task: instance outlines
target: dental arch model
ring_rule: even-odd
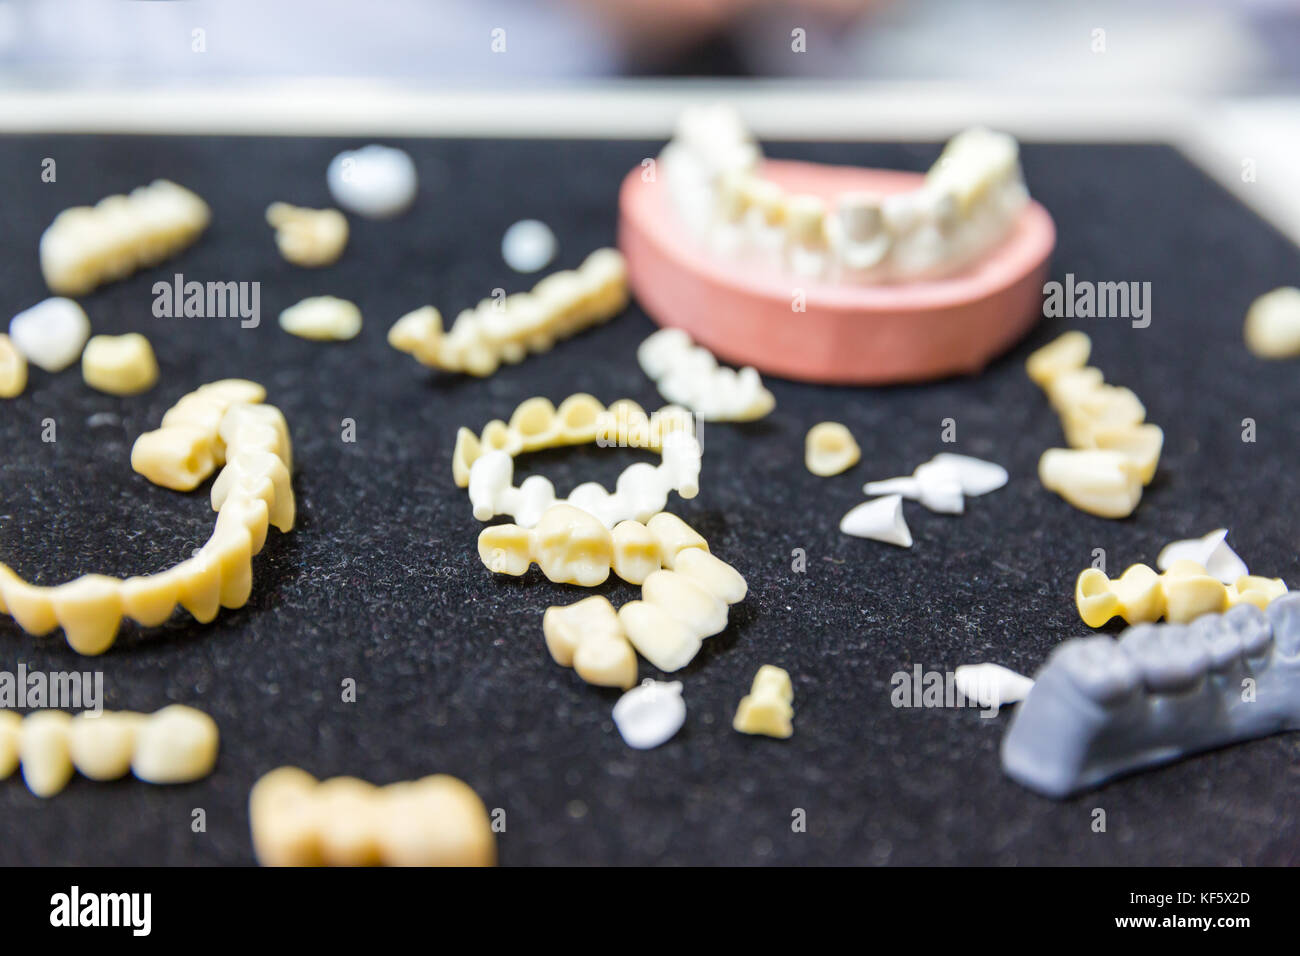
[[[633,463],[619,477],[613,494],[594,481],[579,485],[562,501],[597,517],[607,528],[626,520],[645,520],[665,507],[670,490],[687,499],[697,496],[702,449],[693,432],[693,419],[685,410],[669,407],[649,417],[635,403],[624,400],[605,408],[591,396],[579,393],[565,400],[558,410],[545,398],[533,398],[518,406],[508,424],[492,421],[478,437],[464,427],[459,430],[453,456],[453,476],[459,486],[467,487],[475,517],[482,522],[506,513],[522,528],[533,528],[558,500],[553,483],[541,476],[530,476],[518,487],[513,485],[513,455],[528,451],[593,442],[602,445],[618,444],[661,451],[663,461],[657,466],[643,462]]]
[[[126,195],[111,195],[92,207],[72,207],[59,214],[41,236],[39,253],[41,268],[49,289],[57,294],[69,296],[82,295],[104,283],[120,279],[141,268],[155,265],[188,247],[203,233],[210,220],[210,209],[195,193],[167,180],[157,180]]]
[[[661,326],[685,329],[694,340],[725,361],[786,378],[826,383],[875,384],[922,381],[978,371],[1022,336],[1041,314],[1041,291],[1055,234],[1050,216],[1024,192],[1015,140],[986,130],[971,130],[955,138],[928,174],[766,159],[734,113],[720,109],[689,111],[654,166],[634,169],[625,177],[620,194],[619,246],[627,260],[629,283],[641,307]]]
[[[233,379],[210,383],[183,397],[164,415],[160,429],[140,435],[132,450],[132,467],[152,482],[174,490],[190,491],[224,464],[211,489],[210,502],[218,517],[210,540],[190,558],[161,573],[121,579],[92,573],[53,588],[31,585],[0,563],[0,612],[10,615],[26,632],[40,637],[61,626],[70,646],[80,654],[97,655],[112,647],[124,615],[145,627],[159,626],[170,617],[178,603],[202,624],[213,620],[221,607],[238,608],[247,604],[252,588],[252,557],[263,549],[269,524],[286,533],[294,527],[295,503],[291,484],[292,456],[287,426],[278,408],[262,404],[266,391],[257,383]]]
[[[1017,711],[1000,748],[1003,770],[1020,784],[1056,799],[1092,788],[1113,777],[1169,762],[1202,751],[1300,727],[1300,594],[1287,594],[1262,611],[1251,605],[1236,606],[1225,613],[1201,616],[1190,624],[1139,625],[1126,630],[1117,641],[1101,634],[1067,641],[1053,651]],[[1246,686],[1253,686],[1253,697],[1246,697]]]
[[[626,308],[628,299],[626,269],[622,255],[615,249],[599,249],[588,256],[577,270],[556,272],[539,281],[530,292],[481,301],[475,309],[461,311],[450,330],[444,333],[441,312],[429,305],[401,317],[391,328],[387,339],[393,348],[411,355],[424,366],[482,377],[495,373],[502,363],[517,364],[530,353],[546,352],[557,342],[610,319]]]
[[[24,718],[11,711],[0,711],[0,781],[21,767],[24,779],[33,795],[48,799],[64,789],[76,770],[95,781],[116,780],[131,772],[139,779],[152,784],[183,784],[208,776],[216,762],[219,742],[218,727],[209,715],[184,705],[171,705],[148,715],[126,711],[83,712],[75,717],[58,709],[33,711]]]

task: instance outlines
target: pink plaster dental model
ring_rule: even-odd
[[[878,384],[926,380],[978,371],[1025,334],[1040,314],[1040,296],[1056,233],[1050,215],[1028,197],[1020,174],[1017,143],[1007,135],[974,128],[953,138],[928,174],[767,160],[733,113],[721,109],[688,111],[654,167],[639,167],[627,176],[621,188],[619,246],[627,261],[629,282],[638,301],[658,324],[681,328],[724,360],[788,378],[831,383]]]

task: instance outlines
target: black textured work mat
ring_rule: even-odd
[[[1072,601],[1073,579],[1104,548],[1112,571],[1154,558],[1163,543],[1225,526],[1252,570],[1297,582],[1297,364],[1255,360],[1242,346],[1241,319],[1253,296],[1300,276],[1298,251],[1168,147],[1025,146],[1026,179],[1059,224],[1053,278],[1152,283],[1151,327],[1134,330],[1126,319],[1050,320],[982,376],[917,387],[849,390],[770,381],[778,408],[758,424],[706,426],[700,497],[669,503],[749,579],[749,596],[684,672],[687,724],[669,744],[645,753],[624,746],[609,716],[618,692],[590,687],[548,658],[539,628],[543,609],[584,595],[541,579],[492,577],[478,560],[468,496],[451,482],[450,458],[457,426],[480,427],[534,394],[557,401],[578,390],[660,404],[633,351],[654,327],[639,309],[483,381],[433,373],[386,346],[385,332],[398,315],[432,301],[450,318],[497,287],[521,291],[532,284],[501,264],[499,238],[513,220],[536,216],[555,228],[566,268],[615,238],[617,184],[658,143],[407,140],[422,177],[416,207],[394,223],[356,220],[343,261],[325,271],[295,269],[278,256],[262,213],[271,200],[328,206],[324,167],[347,140],[257,138],[15,137],[0,139],[0,313],[11,315],[48,295],[37,267],[37,238],[58,211],[165,176],[196,190],[213,206],[213,224],[198,244],[167,264],[83,297],[96,332],[146,332],[161,359],[161,383],[145,396],[120,399],[90,391],[75,368],[53,376],[34,369],[26,395],[0,404],[0,556],[26,577],[48,585],[88,571],[122,575],[158,571],[189,555],[213,526],[205,488],[186,496],[155,487],[129,469],[129,447],[180,395],[209,380],[236,375],[263,382],[293,429],[300,524],[289,536],[271,530],[248,606],[201,627],[183,613],[151,632],[129,625],[106,656],[80,659],[58,635],[37,640],[0,618],[0,669],[103,669],[108,707],[149,711],[176,700],[206,709],[222,729],[220,762],[210,779],[175,788],[77,778],[54,800],[37,800],[16,777],[0,783],[0,863],[252,863],[246,797],[258,776],[283,763],[385,783],[443,771],[463,778],[505,819],[501,863],[1219,864],[1296,862],[1300,735],[1278,736],[1191,759],[1060,803],[1037,797],[1002,776],[996,751],[1009,718],[983,719],[975,709],[895,709],[890,676],[991,659],[1031,674],[1058,641],[1084,633]],[[1042,449],[1063,443],[1056,416],[1022,370],[1029,349],[1071,326],[1086,329],[1108,380],[1134,388],[1167,436],[1160,472],[1132,520],[1105,521],[1075,510],[1041,487],[1034,472]],[[842,536],[836,526],[868,480],[903,474],[943,449],[986,457],[1009,467],[1011,484],[946,517],[907,503],[913,550]],[[152,285],[178,272],[188,280],[261,282],[261,326],[245,330],[236,319],[155,318]],[[743,736],[729,727],[737,703],[762,663],[786,667],[795,681],[796,735],[785,741]],[[278,311],[305,296],[330,293],[357,301],[367,318],[361,336],[346,345],[305,342],[277,328]],[[546,473],[562,492],[585,479],[610,484],[636,452],[581,448],[522,458],[519,471]],[[925,170],[938,145],[775,145],[770,155]],[[847,423],[862,445],[863,462],[835,479],[813,478],[802,463],[805,430],[827,418]],[[637,592],[621,582],[599,589],[619,604]],[[940,442],[946,418],[956,420],[956,445]],[[56,160],[57,182],[41,181],[43,159]],[[355,704],[340,699],[346,678],[359,686]],[[42,420],[54,419],[57,441],[42,442]],[[1255,420],[1257,441],[1242,442],[1245,418]],[[342,441],[345,418],[355,421],[355,444]]]

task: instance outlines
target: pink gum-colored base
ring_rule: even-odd
[[[643,182],[640,167],[627,175],[620,192],[619,246],[627,260],[630,286],[637,300],[658,325],[680,327],[723,360],[789,379],[842,384],[883,384],[920,381],[977,372],[1024,336],[1041,315],[1042,289],[1056,235],[1052,219],[1040,204],[1030,201],[1007,238],[997,248],[962,273],[940,279],[873,285],[806,280],[712,253],[686,232],[661,182]],[[768,160],[761,173],[791,193],[808,193],[826,198],[830,209],[835,195],[848,190],[887,194],[917,188],[925,177],[915,173]],[[804,291],[806,312],[792,310],[797,288]]]

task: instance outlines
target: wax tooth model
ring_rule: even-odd
[[[111,195],[92,207],[74,207],[59,213],[40,239],[40,264],[47,284],[54,293],[71,296],[85,294],[101,284],[120,279],[141,268],[155,265],[191,245],[207,227],[210,219],[209,208],[199,196],[168,180],[157,180],[126,195]]]
[[[902,512],[902,497],[896,493],[865,502],[855,507],[842,518],[839,526],[842,533],[858,537],[873,539],[907,548],[912,547],[913,539]]]
[[[1006,485],[1009,475],[1000,465],[973,457],[949,453],[940,453],[918,467],[911,476],[902,477],[867,483],[864,487],[866,495],[885,495],[896,494],[919,501],[930,510],[941,513],[964,513],[964,497],[984,495]]]
[[[497,428],[491,422],[478,440],[468,429],[460,429],[453,455],[453,477],[467,486],[474,516],[482,522],[502,514],[511,515],[520,528],[533,528],[552,505],[564,502],[595,516],[609,528],[627,519],[643,521],[663,509],[672,490],[686,500],[697,496],[702,447],[692,432],[693,420],[676,409],[665,409],[657,419],[648,419],[635,403],[618,403],[603,412],[590,396],[573,396],[557,410],[546,399],[532,399],[520,405],[508,426]],[[529,476],[519,487],[513,485],[514,455],[519,451],[594,441],[600,445],[617,444],[621,435],[634,447],[658,447],[663,461],[657,466],[642,461],[628,466],[617,480],[613,494],[594,481],[580,484],[564,499],[558,499],[552,482],[539,475]],[[628,419],[635,422],[631,429],[621,430]]]
[[[538,282],[531,292],[484,300],[474,309],[462,311],[449,331],[444,332],[441,313],[430,305],[402,316],[388,332],[388,341],[395,349],[412,355],[425,366],[482,377],[495,373],[502,363],[515,364],[531,353],[547,352],[556,342],[610,319],[624,309],[628,300],[625,262],[619,251],[607,248],[593,251],[576,271],[557,271]]]
[[[791,679],[787,671],[773,665],[763,665],[758,670],[753,681],[750,693],[741,699],[733,721],[733,728],[742,733],[782,738],[789,738],[793,733],[793,691]]]
[[[626,653],[616,647],[620,635],[654,666],[667,673],[685,667],[700,650],[703,640],[727,628],[728,606],[744,599],[748,583],[733,567],[710,554],[702,540],[678,519],[665,513],[651,520],[665,536],[676,535],[676,543],[663,552],[665,569],[651,572],[644,580],[641,599],[629,602],[617,611],[617,630],[608,616],[605,598],[589,598],[566,607],[551,607],[544,616],[543,629],[553,657],[564,667],[572,649],[575,669],[578,653],[592,639],[619,664],[608,671],[597,671],[594,678],[578,671],[588,682],[623,687],[613,679],[626,680]]]
[[[1025,364],[1030,378],[1043,389],[1060,417],[1069,449],[1048,449],[1039,460],[1039,475],[1043,485],[1080,510],[1108,518],[1123,518],[1132,513],[1140,500],[1143,488],[1154,477],[1163,443],[1163,431],[1156,425],[1145,423],[1145,407],[1131,390],[1106,384],[1100,370],[1087,365],[1092,343],[1086,334],[1072,330],[1032,354]]]
[[[85,712],[75,717],[61,711],[39,710],[22,717],[11,711],[0,711],[0,781],[20,766],[30,791],[39,797],[49,798],[63,790],[76,770],[96,781],[116,780],[131,772],[139,779],[153,784],[174,784],[191,782],[210,775],[217,757],[219,736],[216,724],[206,713],[181,705],[171,705],[149,715],[125,711]]]
[[[763,385],[757,371],[751,367],[734,370],[720,366],[708,350],[694,344],[687,333],[679,329],[662,329],[645,339],[637,350],[638,362],[645,373],[654,381],[660,393],[667,401],[690,409],[705,421],[751,421],[767,416],[775,406],[774,397]]]
[[[330,192],[340,206],[359,215],[374,219],[391,218],[405,211],[415,199],[418,183],[416,168],[409,154],[399,149],[372,144],[356,150],[341,152],[331,162],[327,171],[327,181]]]
[[[1117,615],[1131,624],[1155,621],[1163,617],[1173,623],[1186,623],[1204,614],[1218,613],[1241,604],[1249,604],[1262,608],[1288,591],[1283,580],[1244,575],[1228,586],[1210,575],[1204,567],[1192,561],[1178,560],[1160,575],[1144,563],[1132,565],[1119,577],[1113,580],[1096,567],[1082,571],[1076,582],[1075,600],[1081,617],[1090,627],[1099,627]]]
[[[684,724],[686,711],[681,682],[661,682],[646,678],[641,685],[624,693],[614,706],[612,714],[616,727],[626,743],[634,749],[652,749],[661,745],[673,737]]]
[[[861,456],[860,448],[846,426],[837,422],[821,422],[810,429],[805,438],[805,465],[811,473],[820,477],[830,477],[846,471],[858,462]]]
[[[1300,356],[1300,289],[1293,287],[1281,287],[1260,297],[1253,302],[1247,313],[1244,328],[1244,339],[1251,352],[1262,358],[1281,359]]]
[[[955,687],[966,699],[978,702],[982,707],[995,708],[1022,701],[1033,686],[1033,680],[1001,665],[987,662],[979,664],[958,666],[953,673]]]
[[[496,839],[484,803],[468,785],[453,776],[435,775],[380,787],[350,776],[320,781],[296,767],[282,767],[263,776],[250,792],[249,815],[254,850],[262,866],[490,866],[496,864]]]
[[[47,299],[15,315],[9,325],[9,335],[12,345],[26,360],[47,372],[59,372],[77,361],[90,335],[90,322],[83,309],[73,300],[55,297]]]
[[[331,296],[318,296],[306,298],[281,312],[278,322],[283,330],[298,337],[318,341],[345,341],[354,338],[361,330],[363,319],[359,308],[350,301]]]
[[[1243,577],[1249,575],[1249,569],[1245,563],[1226,542],[1228,529],[1218,529],[1198,539],[1189,539],[1172,542],[1161,550],[1157,559],[1157,567],[1162,571],[1167,571],[1175,562],[1187,560],[1203,566],[1210,575],[1225,584],[1233,584]]]
[[[1100,635],[1070,640],[1057,647],[1036,677],[1034,685],[1018,708],[1001,746],[1003,771],[1028,788],[1056,798],[1093,788],[1112,777],[1159,765],[1202,751],[1300,727],[1300,594],[1288,594],[1270,604],[1265,612],[1247,603],[1223,613],[1199,617],[1190,624],[1137,625],[1116,640]]]
[[[40,637],[62,626],[70,646],[80,654],[100,655],[114,643],[123,616],[151,628],[168,620],[178,603],[203,624],[213,620],[221,607],[238,608],[247,603],[252,587],[251,557],[262,550],[270,524],[287,533],[294,525],[295,505],[291,482],[292,460],[287,426],[278,408],[259,404],[266,394],[259,384],[240,380],[225,380],[205,385],[185,396],[164,415],[160,429],[140,435],[132,450],[132,468],[156,484],[176,490],[190,491],[225,463],[211,488],[210,500],[217,517],[212,537],[192,557],[161,573],[121,579],[92,573],[53,588],[28,584],[5,565],[0,564],[0,613],[7,613],[27,632]]]
[[[26,386],[28,377],[27,362],[22,353],[16,348],[8,335],[0,334],[0,398],[15,398],[22,394]]]
[[[678,554],[687,548],[709,549],[706,540],[679,518],[667,512],[659,512],[643,523],[631,520],[620,521],[612,531],[588,512],[559,502],[548,508],[533,530],[510,524],[490,526],[479,533],[478,552],[485,566],[495,573],[522,576],[535,561],[550,581],[593,587],[605,582],[611,569],[622,579],[638,586],[660,568],[673,568]]]
[[[313,209],[295,206],[282,202],[271,203],[266,212],[266,221],[275,231],[275,241],[282,256],[289,262],[308,268],[328,266],[339,259],[347,243],[349,229],[346,217],[336,209]]]
[[[156,357],[147,338],[139,333],[129,333],[121,336],[95,335],[88,341],[82,354],[82,377],[89,386],[107,394],[120,395],[133,395],[149,390],[157,383],[159,372]]]
[[[1017,142],[1008,135],[974,127],[951,139],[917,190],[884,195],[847,191],[827,203],[813,195],[786,195],[781,187],[762,178],[762,153],[737,115],[724,107],[685,110],[674,137],[659,157],[669,192],[685,226],[720,255],[757,260],[798,276],[855,282],[891,282],[946,275],[965,267],[1005,237],[1029,198],[1020,171]]]

